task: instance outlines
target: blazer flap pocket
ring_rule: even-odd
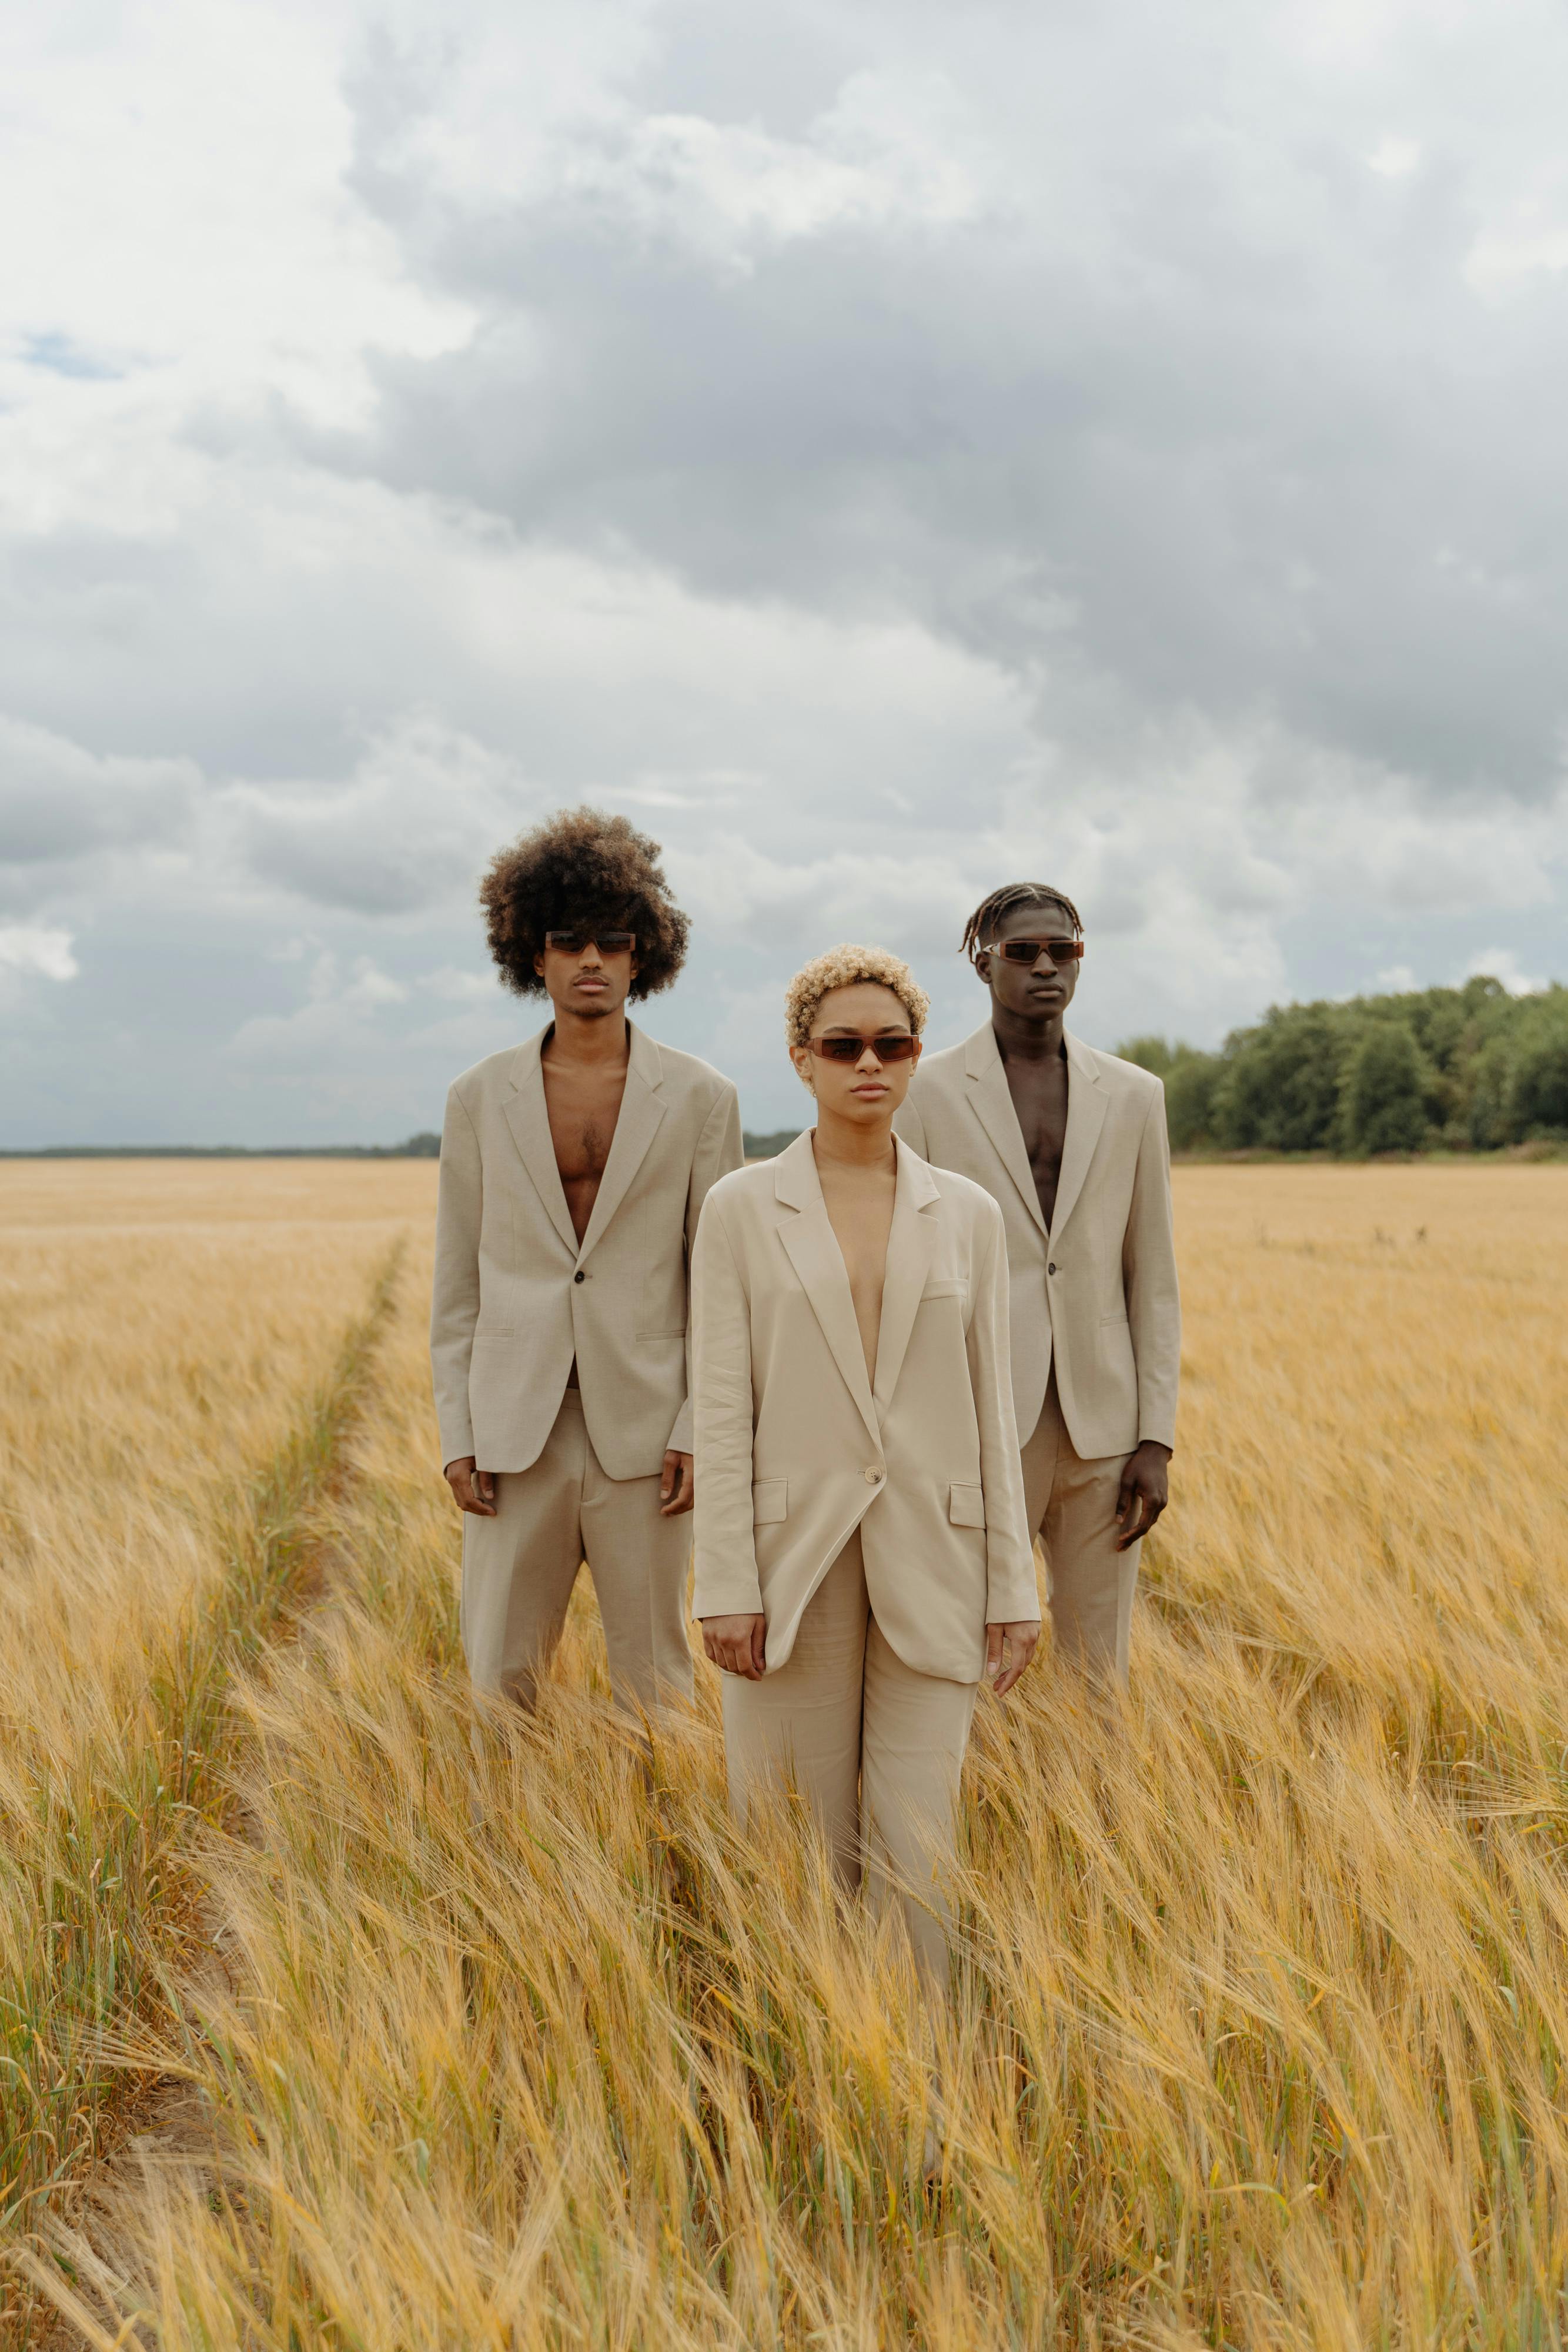
[[[982,1528],[987,1524],[983,1486],[978,1484],[953,1483],[950,1486],[950,1520],[954,1525]]]
[[[921,1295],[924,1299],[966,1296],[967,1284],[960,1278],[937,1277],[927,1281]]]
[[[785,1521],[787,1516],[788,1481],[784,1479],[769,1479],[755,1483],[753,1487],[754,1524],[767,1524]]]

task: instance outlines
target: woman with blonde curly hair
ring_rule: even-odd
[[[1010,1396],[1006,1249],[1000,1211],[977,1184],[927,1164],[891,1131],[918,1056],[929,1002],[904,963],[882,949],[842,946],[799,972],[786,997],[789,1052],[817,1106],[817,1124],[775,1160],[730,1173],[708,1193],[693,1256],[693,1372],[695,1463],[695,1604],[707,1656],[720,1667],[731,1805],[743,1817],[753,1790],[786,1777],[816,1810],[846,1889],[862,1879],[879,1907],[897,1889],[916,1961],[927,1984],[946,1980],[945,1864],[951,1855],[957,1781],[981,1679],[1005,1696],[1033,1656],[1040,1620]]]

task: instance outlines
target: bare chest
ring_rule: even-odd
[[[625,1070],[587,1074],[552,1069],[547,1062],[543,1069],[546,1106],[555,1160],[575,1232],[580,1242],[585,1234],[612,1147],[625,1086]]]
[[[1054,1211],[1067,1128],[1069,1106],[1068,1067],[1064,1058],[1058,1057],[1042,1064],[1009,1063],[1007,1070],[1008,1082],[1043,1216],[1049,1229]]]
[[[894,1180],[836,1181],[831,1176],[823,1180],[824,1204],[844,1263],[869,1378],[874,1379],[888,1248],[895,1196]]]

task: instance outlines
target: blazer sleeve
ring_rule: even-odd
[[[697,1617],[763,1612],[755,1548],[752,1494],[754,1424],[749,1299],[718,1202],[705,1213],[698,1229],[692,1276],[693,1398],[695,1425],[694,1612]]]
[[[988,1567],[987,1623],[1038,1621],[1040,1608],[1031,1539],[1029,1533],[1011,1379],[1007,1245],[1001,1211],[992,1200],[984,1197],[984,1248],[972,1284],[973,1304],[967,1336],[970,1378],[979,1430],[981,1473],[986,1515]]]
[[[475,1452],[468,1381],[474,1337],[479,1307],[479,1245],[483,1193],[482,1163],[478,1139],[469,1113],[455,1087],[448,1092],[441,1148],[431,1328],[433,1380],[444,1465]]]
[[[1131,1205],[1124,1242],[1124,1281],[1138,1389],[1138,1436],[1174,1448],[1180,1356],[1180,1305],[1175,1247],[1168,1142],[1163,1087],[1156,1085],[1141,1137]]]
[[[695,1246],[704,1204],[710,1190],[720,1178],[745,1164],[737,1091],[732,1083],[726,1081],[705,1122],[693,1160],[685,1221],[685,1247],[688,1269],[695,1265]],[[693,1376],[692,1315],[688,1298],[686,1353],[686,1392],[667,1442],[667,1451],[694,1452],[692,1402]]]

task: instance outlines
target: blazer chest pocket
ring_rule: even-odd
[[[979,1484],[954,1483],[950,1486],[949,1515],[951,1523],[958,1526],[982,1528],[987,1525],[983,1487]]]
[[[754,1524],[759,1525],[783,1522],[787,1517],[788,1480],[771,1479],[755,1483],[753,1487]]]
[[[927,1282],[921,1295],[923,1302],[949,1297],[962,1298],[967,1295],[967,1284],[960,1278],[936,1278]]]

